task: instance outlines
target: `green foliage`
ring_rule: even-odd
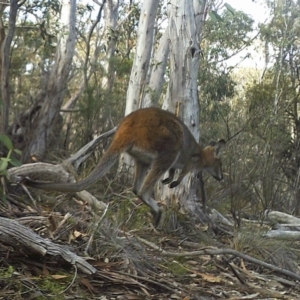
[[[166,269],[167,267],[168,272],[170,272],[175,275],[180,276],[185,276],[189,274],[189,272],[185,266],[182,263],[183,263],[187,260],[183,257],[177,257],[176,260],[168,261],[165,265]],[[181,264],[179,261],[183,261],[182,262]]]
[[[271,9],[274,15],[269,24],[260,24],[261,39],[264,43],[268,62],[273,57],[274,65],[269,64],[264,73],[250,73],[250,67],[247,76],[244,70],[236,71],[230,68],[226,68],[226,60],[235,52],[252,42],[249,36],[253,20],[228,6],[223,12],[212,13],[206,29],[203,51],[205,58],[202,62],[200,78],[201,86],[201,104],[202,136],[204,143],[216,136],[226,136],[230,138],[236,132],[240,132],[233,140],[228,141],[224,162],[226,183],[220,190],[209,180],[207,185],[209,197],[215,202],[211,203],[224,211],[230,211],[237,223],[243,214],[259,216],[266,209],[277,209],[291,213],[300,211],[299,175],[300,161],[300,121],[299,113],[300,97],[298,92],[299,80],[298,72],[299,60],[299,32],[300,8],[295,1],[284,2],[280,1],[271,2]]]
[[[248,34],[252,31],[253,20],[243,12],[235,11],[230,5],[226,4],[226,8],[220,13],[216,11],[210,11],[210,18],[207,22],[204,28],[204,38],[201,45],[204,56],[200,64],[199,80],[201,87],[201,99],[204,99],[205,112],[203,116],[207,115],[205,110],[207,109],[215,107],[210,101],[221,101],[229,97],[230,99],[234,95],[236,83],[231,76],[232,68],[227,68],[225,62],[229,58],[251,43],[251,39]],[[203,103],[201,103],[201,107],[203,107]]]
[[[228,59],[232,54],[231,50],[235,51],[235,52],[240,50],[246,46],[251,44],[252,38],[251,40],[250,34],[253,29],[253,19],[243,12],[239,11],[227,10],[223,10],[218,18],[209,19],[206,24],[204,33],[205,39],[209,45],[208,54],[209,58],[216,61],[222,59]]]
[[[64,295],[62,294],[63,292],[66,288],[67,283],[61,279],[56,279],[49,276],[50,277],[46,277],[41,280],[40,281],[40,285],[42,290],[43,290],[48,294],[55,296],[55,299],[65,299]],[[62,274],[62,278],[68,277],[63,275]]]
[[[224,71],[222,72],[216,72],[212,69],[208,67],[206,70],[204,67],[204,62],[202,66],[205,71],[199,73],[199,80],[202,85],[201,93],[203,94],[205,98],[215,101],[221,101],[228,97],[232,97],[234,94],[234,89],[236,84],[231,77],[230,74]]]
[[[14,154],[18,155],[16,156],[21,156],[21,151],[17,149],[14,149],[12,142],[8,136],[6,135],[0,135],[0,143],[4,145],[7,148],[8,152],[6,156],[7,157],[1,157],[0,160],[0,175],[3,176],[3,175],[6,176],[7,174],[7,169],[11,166],[20,166],[21,164],[21,162],[17,159],[15,158]]]
[[[15,271],[13,266],[9,266],[5,269],[0,269],[0,278],[4,279],[5,278],[9,278],[13,276],[14,271]]]

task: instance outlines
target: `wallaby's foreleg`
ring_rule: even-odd
[[[170,168],[169,171],[168,177],[163,180],[162,181],[163,184],[168,184],[172,182],[174,178],[175,172],[175,168]]]
[[[169,188],[173,188],[179,185],[187,173],[189,173],[191,169],[190,165],[186,165],[182,170],[179,175],[177,179],[177,180],[174,181],[169,184]]]

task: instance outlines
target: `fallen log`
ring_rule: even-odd
[[[282,212],[276,211],[271,211],[267,213],[267,219],[274,222],[292,224],[299,225],[300,223],[300,218],[295,217],[291,215]]]
[[[0,217],[0,242],[10,246],[17,250],[22,250],[22,253],[28,253],[37,254],[45,257],[46,255],[55,256],[59,256],[67,262],[75,266],[82,272],[86,274],[94,274],[97,270],[91,265],[82,258],[69,250],[64,246],[56,244],[47,239],[41,237],[28,228],[22,225],[15,220]]]
[[[60,164],[55,165],[41,162],[25,164],[21,166],[17,167],[10,168],[7,172],[7,176],[9,181],[13,183],[18,183],[22,182],[22,178],[29,177],[34,180],[42,180],[52,182],[58,182],[62,183],[71,182],[76,182],[75,178],[73,175],[76,171],[82,162],[86,160],[91,154],[95,148],[99,143],[102,139],[106,138],[114,134],[116,130],[116,127],[107,132],[100,135],[91,141],[66,160],[65,160]],[[86,202],[91,206],[99,210],[103,210],[106,208],[106,204],[100,201],[95,197],[86,191],[81,191],[76,193],[79,198]]]
[[[269,238],[273,238],[285,240],[291,241],[294,240],[300,240],[300,232],[298,231],[277,230],[276,230],[271,230],[264,234],[264,237]]]

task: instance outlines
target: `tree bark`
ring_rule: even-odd
[[[282,212],[276,211],[272,211],[267,213],[267,219],[272,221],[275,222],[285,223],[290,224],[299,225],[300,223],[300,218],[295,217],[291,215]]]
[[[125,115],[127,115],[133,111],[141,108],[145,85],[149,67],[153,44],[154,36],[154,29],[156,14],[159,2],[160,1],[144,1],[142,7],[139,21],[138,36],[136,50],[127,92],[126,106],[125,111]],[[133,165],[132,159],[128,155],[124,154],[120,156],[119,166],[120,165],[119,171],[125,167],[127,169]]]
[[[45,257],[47,255],[56,257],[60,257],[67,262],[71,264],[76,266],[80,271],[86,274],[94,274],[97,270],[91,265],[82,258],[78,256],[74,253],[69,250],[64,246],[55,244],[48,239],[44,239],[38,235],[28,228],[22,225],[16,221],[1,217],[0,218],[0,241],[14,248],[21,250],[26,253],[26,252]]]
[[[149,81],[147,84],[145,91],[145,95],[143,101],[142,107],[149,107],[155,105],[158,101],[161,95],[162,87],[165,82],[164,77],[167,64],[169,55],[169,29],[167,28],[163,34],[160,40],[158,48],[151,62],[151,69],[149,77]]]
[[[200,47],[199,37],[204,20],[204,12],[206,5],[206,1],[202,1],[201,6],[197,0],[192,6],[190,0],[171,0],[168,5],[169,32],[170,42],[170,79],[166,97],[163,106],[163,108],[176,113],[184,122],[189,128],[197,141],[200,136],[199,119],[199,105],[197,80],[199,71]],[[175,193],[176,197],[193,216],[195,216],[204,223],[210,222],[208,217],[204,214],[199,205],[200,194],[199,181],[195,174],[189,174],[181,183],[177,188],[171,190],[165,186],[162,189],[162,196],[163,200],[171,199],[171,195]]]
[[[75,47],[76,33],[76,0],[72,1],[62,0],[61,17],[61,32],[59,37],[54,66],[51,71],[47,87],[45,98],[41,108],[39,118],[37,118],[34,128],[33,137],[29,144],[28,148],[24,151],[22,160],[25,161],[40,159],[45,153],[50,144],[56,141],[57,137],[57,133],[61,130],[58,128],[55,129],[61,118],[60,114],[59,114],[65,92],[70,71]]]
[[[112,89],[114,81],[114,67],[113,58],[115,54],[115,50],[117,34],[116,29],[117,25],[117,21],[119,9],[119,0],[106,0],[106,4],[104,9],[105,19],[105,36],[107,40],[106,59],[103,66],[106,73],[102,80],[102,86],[105,91],[110,92]]]
[[[142,7],[139,21],[138,36],[136,51],[132,68],[131,73],[127,94],[125,114],[126,115],[139,108],[141,108],[142,98],[148,71],[153,44],[154,34],[154,29],[156,14],[159,2],[160,1],[144,1]]]
[[[85,39],[86,43],[86,51],[84,56],[83,67],[83,73],[81,83],[77,90],[64,105],[62,109],[67,110],[73,108],[76,104],[83,91],[87,88],[88,82],[95,69],[96,62],[99,60],[99,48],[96,44],[92,52],[91,46],[93,35],[96,27],[99,23],[101,19],[103,10],[106,0],[103,1],[99,8],[98,12],[97,17],[93,23],[92,23],[88,32]],[[69,119],[66,123],[72,122]],[[94,54],[91,56],[91,52]],[[89,66],[90,63],[90,68]]]
[[[2,99],[1,124],[1,133],[6,135],[8,128],[9,121],[10,101],[10,89],[9,80],[10,58],[10,50],[15,30],[17,13],[19,7],[18,4],[18,0],[10,0],[9,23],[7,32],[2,44],[1,45],[1,95]],[[2,37],[3,39],[4,29],[3,24],[1,20],[1,29],[0,27]],[[1,4],[1,12],[3,13],[6,4]]]

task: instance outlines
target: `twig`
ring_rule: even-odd
[[[97,220],[95,222],[93,225],[93,227],[92,232],[85,248],[84,254],[88,255],[88,250],[90,246],[91,242],[92,243],[95,232],[98,228],[99,225],[102,221],[107,212],[109,205],[110,204],[107,204],[105,209],[101,217]]]
[[[54,232],[53,233],[54,236],[58,231],[66,222],[72,215],[72,214],[68,212],[61,221],[58,225]]]
[[[116,272],[122,275],[128,276],[133,278],[136,279],[150,283],[154,285],[156,285],[164,289],[166,289],[181,296],[182,296],[182,293],[177,291],[176,289],[179,289],[179,286],[177,284],[176,286],[170,282],[167,283],[173,286],[172,287],[168,287],[167,285],[153,280],[148,278],[132,274],[126,273],[120,271]],[[180,288],[180,289],[186,293],[188,293],[189,292],[184,289]]]
[[[37,205],[35,200],[30,193],[27,188],[24,184],[21,184],[22,187],[25,192],[28,196],[32,202],[35,209],[40,213],[39,207]]]

